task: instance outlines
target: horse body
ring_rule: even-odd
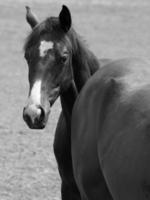
[[[83,89],[76,102],[73,110],[72,119],[72,130],[71,141],[74,175],[81,195],[81,199],[85,200],[90,199],[110,199],[102,195],[105,188],[101,187],[102,174],[114,200],[143,200],[150,199],[150,141],[149,137],[150,131],[150,79],[150,63],[139,59],[124,59],[122,60],[114,61],[98,71],[92,76]]]

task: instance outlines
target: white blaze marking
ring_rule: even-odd
[[[32,87],[30,96],[32,101],[33,101],[34,104],[39,105],[41,104],[41,82],[42,84],[41,80],[37,80],[33,85],[33,87]]]
[[[43,40],[43,42],[42,40],[39,47],[40,57],[44,57],[49,49],[53,49],[53,44],[54,46],[53,42],[49,41],[47,41]]]

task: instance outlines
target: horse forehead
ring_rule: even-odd
[[[40,57],[44,57],[48,49],[49,50],[54,48],[54,42],[50,41],[43,40],[40,42],[39,49]]]

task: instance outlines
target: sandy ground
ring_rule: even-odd
[[[57,168],[53,152],[53,145],[54,133],[60,109],[59,100],[54,106],[47,127],[42,131],[30,131],[22,119],[22,110],[25,103],[28,92],[27,70],[27,66],[23,57],[22,47],[26,36],[29,32],[30,28],[25,21],[25,11],[24,7],[25,3],[11,3],[0,1],[0,89],[0,200],[55,200],[60,199],[60,181]],[[86,4],[78,6],[70,4],[75,29],[80,33],[87,42],[89,47],[99,57],[119,58],[122,57],[143,57],[150,58],[150,6],[107,6]],[[38,15],[40,19],[44,19],[46,16],[57,15],[60,9],[60,4],[54,5],[49,3],[39,4],[32,1],[30,4]]]

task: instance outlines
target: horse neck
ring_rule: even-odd
[[[75,85],[76,85],[78,92],[80,92],[80,91],[86,82],[93,73],[95,73],[99,67],[99,63],[97,58],[96,57],[85,45],[75,31],[74,30],[74,35],[75,35],[73,39],[72,39],[74,46],[73,54],[72,57],[72,61],[74,76]]]
[[[63,113],[67,122],[67,125],[70,127],[68,127],[70,130],[71,118],[71,117],[73,106],[78,94],[74,81],[73,80],[67,90],[63,91],[60,96],[60,97],[62,108]]]

